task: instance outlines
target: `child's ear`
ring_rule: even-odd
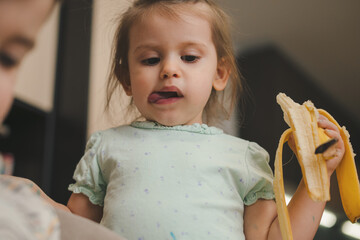
[[[130,96],[128,97],[132,96],[131,86],[130,88],[130,86],[126,86],[126,88],[123,84],[123,87],[125,91],[126,95]]]
[[[132,96],[132,92],[131,87],[130,78],[128,77],[123,77],[125,78],[121,79],[121,81],[120,81],[123,88],[127,96]]]
[[[220,91],[224,90],[227,84],[229,77],[230,73],[230,69],[224,58],[221,58],[218,62],[217,70],[215,79],[214,80],[212,85],[215,90]]]
[[[132,93],[131,86],[126,84],[127,83],[122,83],[122,86],[127,96],[132,96]]]

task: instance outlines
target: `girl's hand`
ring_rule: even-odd
[[[327,159],[326,163],[329,176],[330,177],[343,158],[345,151],[344,143],[341,137],[340,132],[336,125],[329,121],[325,116],[321,115],[320,114],[318,121],[318,126],[325,129],[326,134],[331,138],[335,138],[338,140],[337,143],[332,146],[323,153],[324,158]],[[297,153],[295,143],[293,136],[292,134],[289,138],[288,143],[289,146],[296,155]]]
[[[329,176],[330,177],[343,158],[345,152],[345,148],[344,143],[341,137],[340,132],[336,125],[329,121],[325,116],[321,115],[320,114],[318,121],[318,126],[325,129],[325,133],[331,138],[335,138],[338,140],[336,144],[332,146],[323,153],[324,158],[327,159],[326,163]]]

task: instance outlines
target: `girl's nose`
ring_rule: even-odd
[[[177,78],[180,76],[176,73],[172,73],[164,72],[161,74],[161,78],[163,79],[167,79],[172,77]]]
[[[163,79],[175,78],[179,78],[180,77],[180,73],[179,68],[175,60],[173,59],[166,59],[168,60],[164,60],[162,69],[160,74],[160,78]]]

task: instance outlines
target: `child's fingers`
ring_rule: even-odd
[[[337,150],[335,145],[334,145],[329,148],[323,153],[323,157],[326,159],[330,159],[336,156]]]
[[[342,157],[344,153],[345,149],[344,144],[339,131],[337,128],[337,130],[325,129],[325,133],[331,138],[335,138],[339,141],[333,146],[336,150],[336,155],[338,155]],[[328,149],[329,150],[332,148]]]
[[[337,150],[337,155],[343,155],[344,149],[344,144],[341,137],[340,132],[337,126],[333,123],[328,120],[325,116],[321,115],[319,117],[318,126],[325,129],[325,133],[331,138],[334,138],[338,140],[338,141],[334,146]]]
[[[334,171],[342,159],[344,155],[345,151],[344,143],[341,137],[340,132],[340,131],[335,124],[329,121],[325,116],[321,115],[320,115],[318,119],[318,126],[325,129],[325,133],[331,138],[335,138],[339,141],[337,143],[328,149],[323,153],[324,158],[327,159],[327,164],[328,170],[330,174]]]
[[[330,176],[335,170],[341,161],[343,157],[344,153],[344,151],[340,149],[333,146],[334,147],[332,147],[323,153],[324,158],[326,159],[326,163],[329,175]]]
[[[321,115],[319,115],[318,122],[318,126],[322,128],[327,129],[333,130],[337,132],[339,132],[339,130],[336,125],[328,120],[325,116]]]

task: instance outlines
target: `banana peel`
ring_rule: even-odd
[[[314,105],[311,101],[307,101],[301,105],[295,102],[283,93],[279,93],[277,97],[277,101],[284,113],[284,120],[290,127],[281,136],[275,158],[275,166],[274,189],[281,233],[284,240],[289,239],[293,239],[289,217],[285,201],[284,187],[282,165],[282,153],[283,145],[292,133],[294,139],[296,148],[295,153],[300,164],[303,177],[309,196],[315,201],[330,201],[330,185],[326,165],[326,160],[322,154],[315,154],[316,147],[329,140],[323,129],[317,126],[317,121],[319,114],[322,114],[338,127],[345,146],[345,153],[343,158],[336,170],[336,172],[342,204],[345,212],[350,221],[354,223],[360,218],[360,186],[356,168],[353,149],[349,139],[350,136],[345,127],[341,127],[331,115],[324,110],[316,109]]]

